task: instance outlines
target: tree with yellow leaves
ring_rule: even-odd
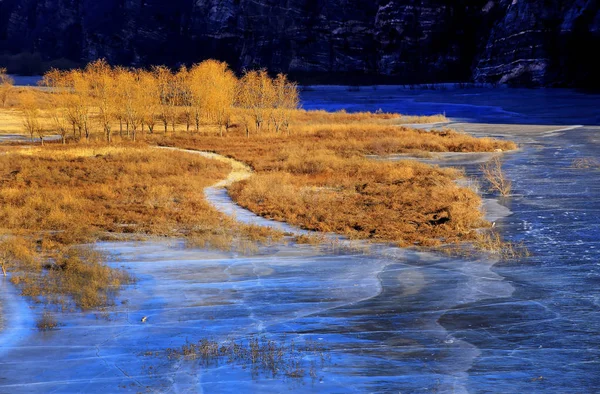
[[[0,103],[2,107],[6,107],[10,94],[13,89],[14,85],[14,80],[7,74],[7,70],[4,68],[0,68]]]
[[[71,93],[66,86],[66,73],[56,69],[52,69],[44,75],[43,79],[40,83],[40,85],[50,88],[50,102],[47,108],[47,111],[51,119],[54,131],[60,135],[62,143],[66,144],[66,137],[71,120],[67,112],[68,104],[67,98]],[[74,123],[72,123],[74,128]]]
[[[86,75],[82,70],[73,70],[69,72],[69,80],[73,94],[70,97],[69,105],[71,106],[73,118],[79,131],[79,138],[81,138],[83,133],[85,137],[86,143],[89,139],[91,134],[90,123],[90,109],[91,95],[90,93],[91,87]]]
[[[160,100],[160,94],[157,80],[154,73],[146,71],[139,71],[139,77],[141,86],[143,87],[141,93],[142,98],[143,116],[142,133],[144,124],[148,127],[148,132],[152,134],[159,117],[161,101]]]
[[[129,127],[131,127],[131,138],[135,141],[137,137],[137,131],[140,129],[144,119],[144,106],[143,99],[144,99],[142,82],[140,72],[120,68],[115,71],[117,85],[119,86],[118,93],[119,100],[118,105],[127,124],[129,134]]]
[[[255,124],[256,132],[260,132],[265,121],[269,119],[275,103],[275,89],[273,85],[273,81],[268,75],[267,71],[263,69],[258,71],[249,71],[242,77],[238,86],[237,97],[238,105],[243,108],[249,110],[254,120]]]
[[[175,76],[175,91],[177,99],[177,104],[180,108],[183,119],[186,126],[186,131],[189,132],[194,114],[194,109],[192,105],[192,92],[191,94],[192,85],[190,78],[190,73],[187,68],[188,67],[182,66]]]
[[[284,74],[278,74],[273,83],[275,93],[274,108],[271,114],[271,117],[274,124],[276,133],[278,133],[282,130],[289,132],[289,125],[292,112],[298,108],[300,102],[297,84],[289,81]]]
[[[69,128],[69,122],[66,109],[67,105],[65,102],[67,96],[60,94],[56,95],[53,95],[50,100],[50,104],[48,108],[48,113],[49,113],[54,131],[59,135],[60,135],[62,144],[66,144],[66,138]]]
[[[51,117],[54,117],[61,113],[65,121],[71,126],[74,140],[78,138],[77,133],[78,126],[81,120],[80,117],[82,101],[74,90],[73,76],[75,72],[68,72],[52,69],[44,75],[43,79],[40,84],[49,88],[52,94],[51,105]],[[58,119],[54,119],[53,123],[58,132],[61,133],[62,125],[57,123]],[[79,139],[81,136],[81,127],[79,127]],[[63,138],[63,144],[66,139],[66,134]]]
[[[97,118],[104,132],[107,143],[110,143],[112,138],[112,131],[111,126],[112,122],[115,117],[116,107],[116,90],[114,74],[112,69],[105,60],[101,59],[89,64],[85,70],[85,75],[89,83],[89,94],[92,101],[90,102],[98,111]]]
[[[235,74],[231,71],[226,63],[213,60],[207,60],[192,67],[189,73],[191,100],[195,115],[196,129],[198,132],[200,119],[204,118],[211,122],[213,122],[219,126],[220,134],[222,137],[224,128],[226,129],[230,121],[231,111],[235,101],[236,87],[238,82]]]
[[[164,133],[167,134],[169,123],[173,124],[173,130],[176,119],[176,100],[174,74],[165,66],[157,66],[152,69],[152,71],[155,76],[160,100],[159,117],[164,126]]]

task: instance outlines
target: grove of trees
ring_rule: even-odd
[[[113,67],[102,59],[89,64],[86,68],[66,71],[52,70],[45,75],[42,82],[50,98],[42,115],[33,98],[25,94],[21,107],[24,127],[31,137],[38,136],[41,140],[45,133],[60,135],[64,144],[70,133],[75,140],[89,140],[92,133],[101,133],[106,142],[110,143],[118,128],[119,135],[135,141],[140,134],[160,132],[158,126],[164,134],[183,128],[189,133],[198,132],[207,126],[217,130],[222,137],[235,123],[249,136],[252,132],[259,133],[266,131],[289,134],[290,114],[299,107],[298,87],[282,73],[272,79],[265,70],[248,71],[239,78],[231,71],[226,63],[213,60],[208,60],[188,68],[184,66],[175,72],[164,66],[156,66],[148,70]],[[49,119],[43,127],[40,117]]]

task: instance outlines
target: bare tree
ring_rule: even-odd
[[[483,164],[482,164],[480,168],[482,172],[484,177],[490,186],[490,190],[495,190],[499,192],[502,196],[506,196],[510,195],[512,187],[512,183],[507,177],[502,168],[502,162],[499,157],[496,156],[491,160]]]
[[[23,120],[23,126],[25,130],[30,136],[31,143],[34,141],[34,135],[42,135],[40,119],[39,102],[38,104],[36,95],[33,91],[28,89],[21,96],[21,109]],[[43,138],[41,138],[42,146],[43,144]]]
[[[67,113],[65,99],[67,97],[61,94],[56,94],[52,96],[48,110],[52,123],[54,130],[60,135],[62,144],[66,144],[66,136],[68,132],[69,128],[69,119]]]

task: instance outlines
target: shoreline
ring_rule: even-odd
[[[0,356],[5,354],[22,342],[31,335],[31,331],[35,329],[34,314],[25,298],[19,294],[17,288],[5,277],[0,277],[0,300],[2,303],[2,314],[3,326],[0,330]]]

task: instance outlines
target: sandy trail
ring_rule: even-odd
[[[232,170],[226,178],[211,186],[213,188],[225,188],[235,183],[249,178],[253,173],[252,169],[244,163],[213,152],[199,151],[186,149],[171,147],[157,147],[161,149],[196,154],[211,159],[226,163],[230,165]]]

